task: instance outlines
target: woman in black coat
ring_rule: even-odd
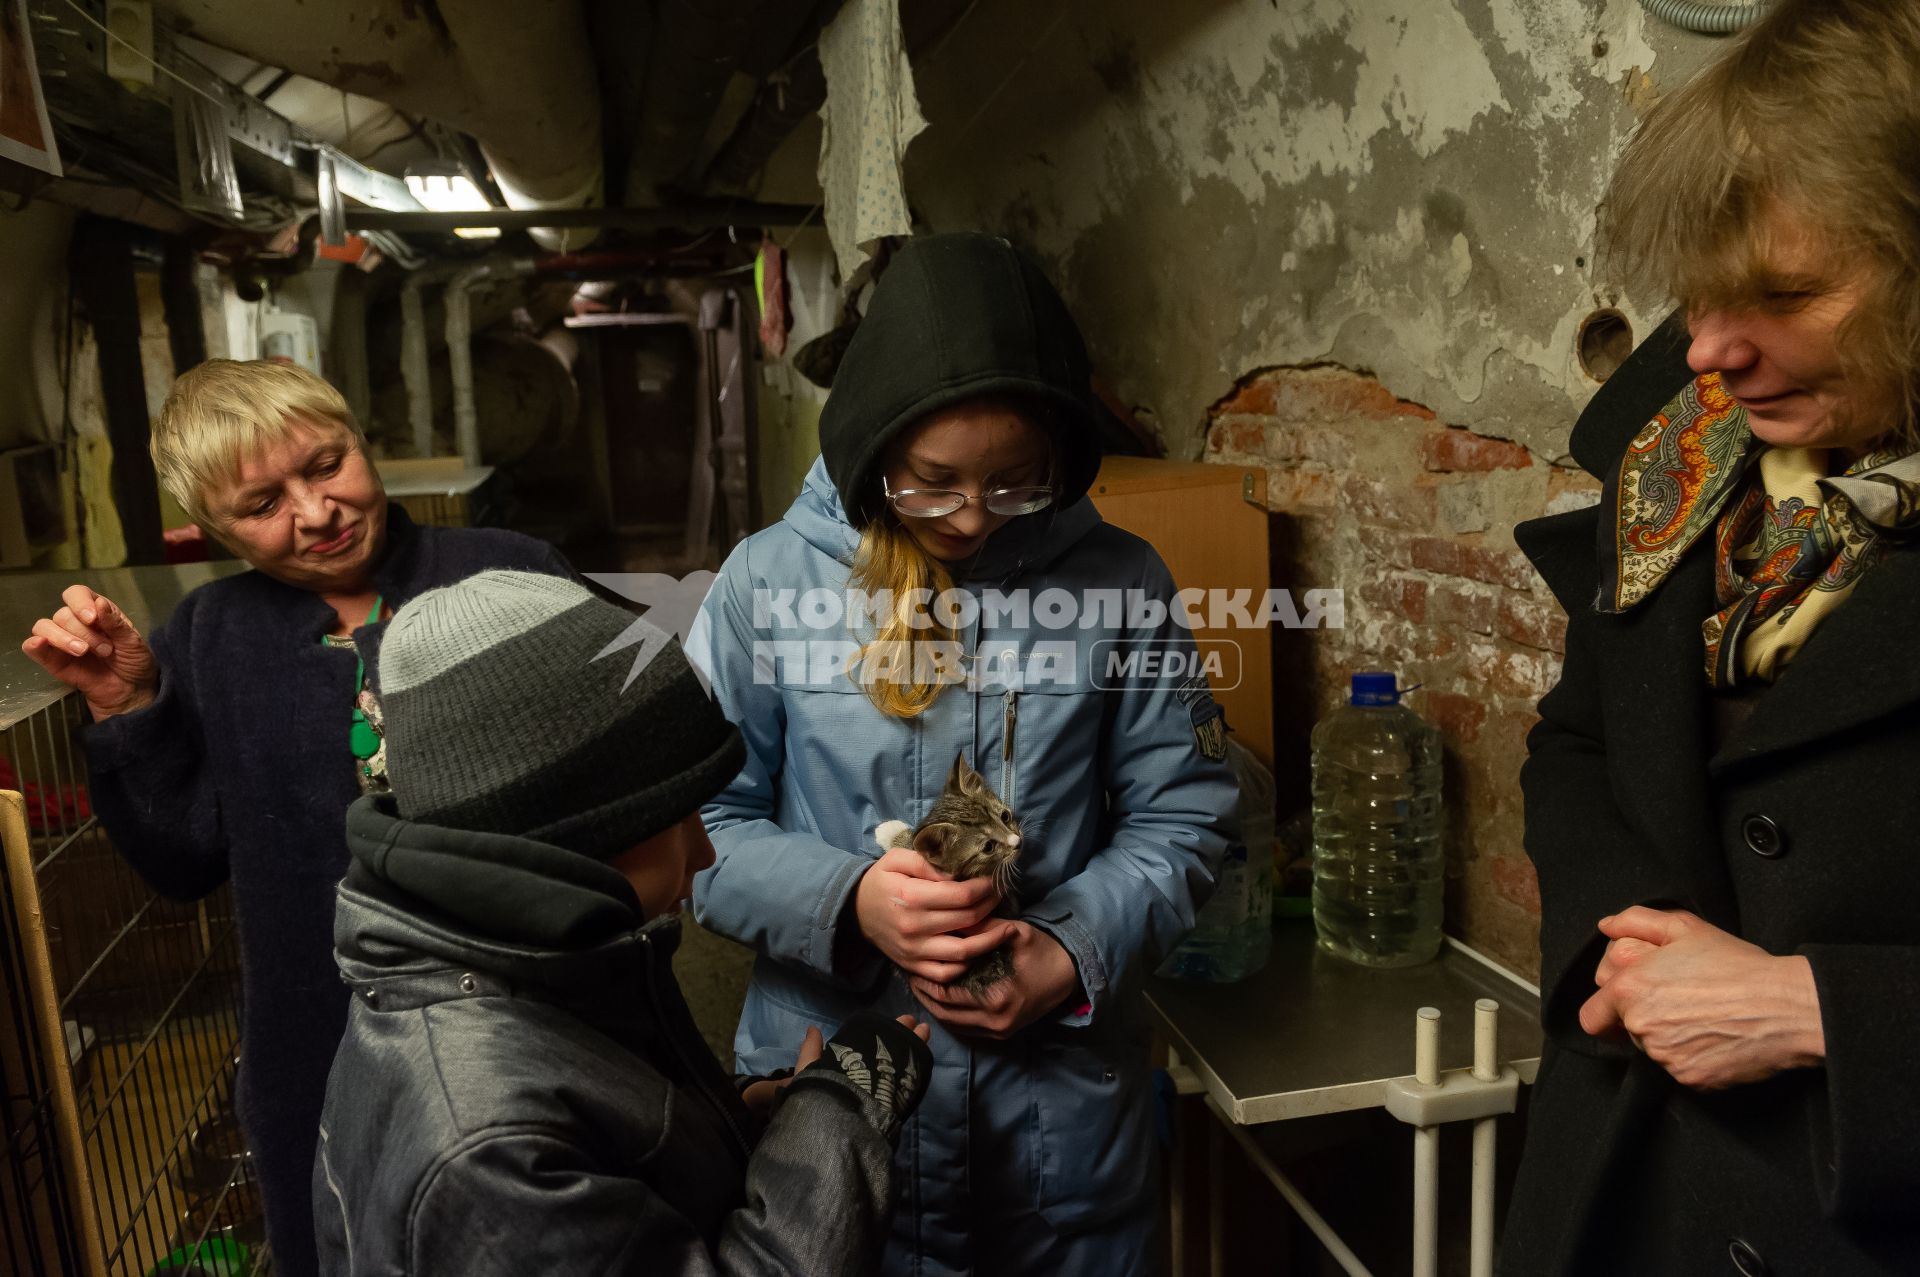
[[[1920,166],[1920,8],[1907,0],[1786,0],[1722,61],[1656,109],[1624,158],[1606,207],[1609,242],[1684,306],[1598,394],[1574,431],[1573,455],[1606,486],[1597,506],[1523,525],[1517,537],[1570,615],[1565,671],[1541,706],[1524,773],[1528,847],[1541,883],[1543,1016],[1548,1038],[1501,1262],[1508,1274],[1861,1274],[1920,1272],[1920,625],[1920,349]]]

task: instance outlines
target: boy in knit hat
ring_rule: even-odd
[[[856,1273],[870,1270],[883,1237],[891,1189],[891,1140],[932,1073],[922,1027],[870,1015],[848,1021],[792,1079],[763,1087],[771,1122],[750,1111],[695,1029],[671,970],[679,903],[713,857],[697,813],[741,767],[742,741],[705,693],[673,638],[563,578],[495,570],[417,597],[391,621],[378,659],[391,795],[364,797],[347,816],[352,863],[338,893],[335,955],[355,1001],[329,1083],[313,1186],[322,1271],[334,1275]]]

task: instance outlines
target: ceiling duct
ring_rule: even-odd
[[[158,0],[158,5],[184,33],[248,57],[443,123],[476,138],[505,200],[516,209],[579,208],[599,203],[603,188],[600,100],[584,20],[577,4],[526,4],[519,0],[442,0],[422,5],[413,0],[368,0],[360,5],[307,4],[292,0]],[[546,247],[575,248],[593,237],[590,229],[535,234]]]

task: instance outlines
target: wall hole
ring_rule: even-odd
[[[1580,324],[1576,340],[1577,356],[1583,371],[1596,382],[1604,382],[1628,359],[1634,347],[1634,336],[1630,322],[1622,312],[1613,308],[1603,308],[1590,313]]]

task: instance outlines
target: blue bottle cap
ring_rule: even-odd
[[[1386,706],[1399,704],[1400,693],[1396,685],[1396,677],[1393,673],[1377,672],[1354,673],[1351,680],[1351,704],[1358,706]]]

